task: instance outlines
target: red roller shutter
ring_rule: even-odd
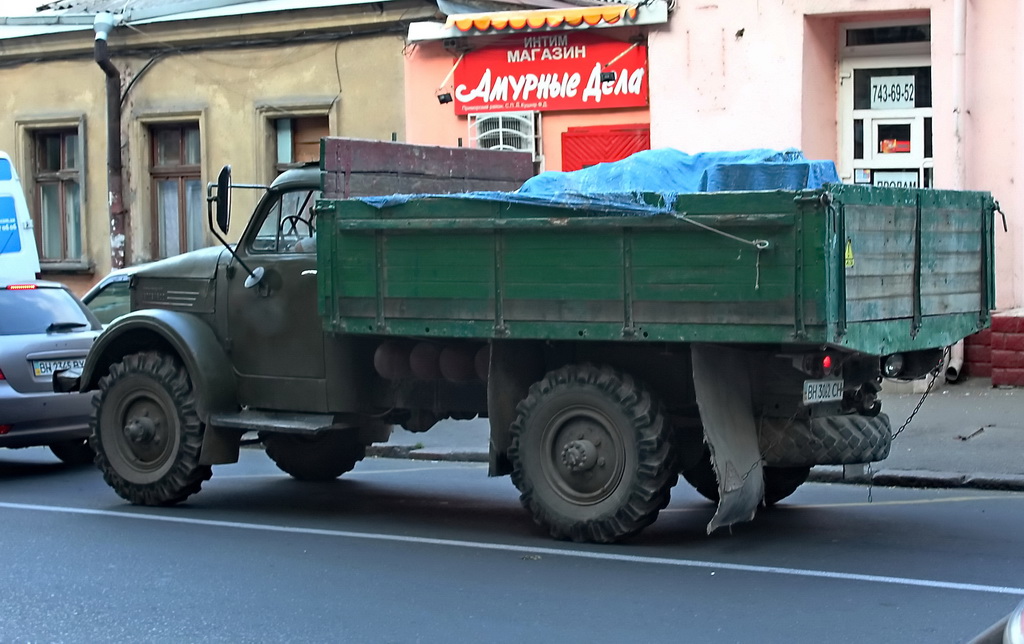
[[[620,160],[640,151],[650,149],[650,131],[648,123],[620,125],[570,128],[562,134],[562,171],[577,170],[604,162]]]

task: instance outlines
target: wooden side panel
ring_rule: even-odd
[[[935,199],[933,195],[923,194],[922,207],[928,216],[922,218],[922,260],[921,308],[924,316],[958,313],[977,312],[982,309],[982,280],[983,208],[979,206],[970,209],[954,208]]]
[[[911,317],[914,310],[914,240],[916,224],[916,208],[912,204],[900,206],[846,205],[845,210],[845,224],[846,238],[843,245],[844,250],[846,285],[846,315],[849,322]]]
[[[322,188],[326,199],[341,199],[357,196],[428,193],[447,193],[480,190],[515,190],[533,174],[532,156],[528,153],[468,148],[453,148],[326,136],[321,142]]]

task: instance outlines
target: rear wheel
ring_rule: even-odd
[[[512,481],[521,492],[521,501],[538,524],[546,528],[554,538],[596,542],[613,542],[637,533],[655,521],[660,510],[668,504],[671,487],[678,481],[670,428],[651,394],[633,379],[610,368],[600,368],[590,365],[570,365],[552,372],[531,387],[528,396],[517,406],[518,415],[511,428]]]
[[[353,469],[358,462],[365,457],[365,445],[358,441],[358,433],[334,431],[312,436],[270,433],[261,433],[260,437],[264,444],[267,454],[280,469],[298,480],[309,481],[325,481],[332,480]]]
[[[810,467],[782,467],[764,466],[763,470],[764,482],[764,505],[772,506],[790,495],[808,479]],[[710,452],[705,446],[705,452],[701,459],[692,467],[682,472],[684,479],[693,486],[696,491],[706,498],[716,503],[720,500],[717,479],[711,461]]]
[[[53,443],[48,446],[52,453],[63,462],[70,465],[82,465],[92,463],[95,457],[95,453],[90,446],[87,438],[78,439]]]
[[[121,496],[132,503],[143,505],[168,505],[178,503],[200,490],[202,482],[211,478],[211,467],[198,463],[205,427],[195,411],[195,396],[190,377],[184,367],[172,356],[156,352],[130,354],[112,366],[107,376],[100,380],[100,390],[93,403],[90,444],[96,454],[96,464],[103,473],[104,480]]]

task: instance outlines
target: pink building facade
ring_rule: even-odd
[[[650,147],[673,147],[689,152],[754,148],[801,148],[809,158],[835,160],[843,182],[992,191],[1007,214],[1008,231],[996,224],[996,306],[1001,310],[1024,308],[1024,55],[1018,34],[1024,26],[1024,1],[1005,0],[677,0],[668,4],[655,0],[610,25],[606,20],[572,27],[567,20],[534,28],[494,30],[510,12],[467,16],[486,28],[459,31],[457,14],[427,37],[414,25],[406,55],[406,97],[407,139],[413,143],[489,145],[496,139],[474,140],[474,120],[481,116],[458,102],[459,83],[475,68],[480,51],[514,33],[522,50],[523,38],[582,33],[643,51],[635,60],[646,61],[646,102],[551,109],[535,104],[521,108],[533,115],[538,169],[560,170],[580,161],[562,147],[579,128],[596,134],[589,141],[596,144],[614,128],[649,124]],[[506,52],[501,73],[511,76],[516,65],[540,74],[549,69],[521,62],[522,55]],[[606,65],[616,45],[601,50],[600,68],[618,72],[618,61]],[[488,105],[486,117],[500,117],[503,107]],[[526,12],[526,17],[551,15],[551,10]],[[442,102],[437,96],[452,92],[452,103]]]

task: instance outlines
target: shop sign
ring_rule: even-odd
[[[647,50],[645,45],[612,40],[586,32],[548,32],[508,36],[487,47],[466,53],[454,74],[454,103],[456,115],[484,112],[580,110],[648,106]],[[601,81],[601,72],[615,72],[615,81]]]

